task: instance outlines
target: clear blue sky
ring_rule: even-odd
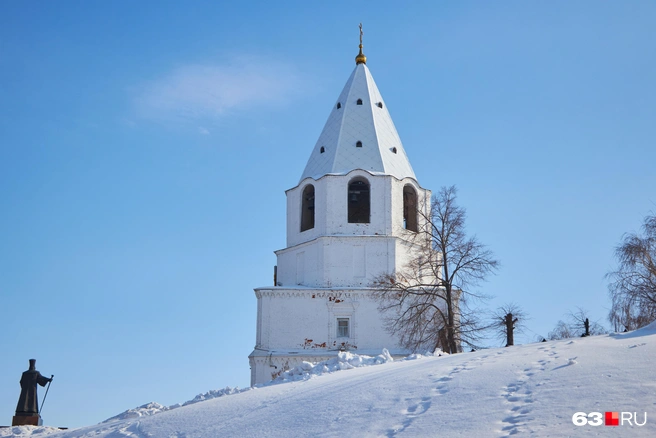
[[[489,306],[515,301],[532,316],[522,343],[546,334],[566,312],[582,307],[604,324],[609,304],[604,274],[613,267],[613,249],[624,232],[638,230],[643,217],[656,209],[656,3],[649,1],[617,2],[427,2],[401,6],[400,2],[234,2],[66,2],[0,2],[0,374],[0,424],[9,424],[18,398],[20,374],[33,356],[44,375],[56,374],[43,414],[47,424],[73,427],[93,423],[152,400],[171,405],[211,389],[249,385],[248,355],[254,346],[256,302],[252,288],[271,284],[275,250],[285,247],[285,190],[295,186],[331,108],[355,64],[359,21],[364,23],[367,63],[384,97],[421,185],[429,189],[455,184],[468,215],[468,230],[491,248],[502,262],[501,271],[480,289],[496,297]]]

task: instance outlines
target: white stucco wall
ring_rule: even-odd
[[[278,285],[283,286],[333,287],[364,286],[371,284],[375,277],[383,273],[393,271],[396,263],[396,254],[397,238],[382,236],[327,236],[277,252],[278,258]]]
[[[318,361],[335,355],[341,349],[363,354],[376,355],[381,353],[383,348],[387,348],[392,354],[401,355],[409,353],[398,345],[396,338],[385,331],[383,319],[377,309],[377,303],[372,297],[372,289],[312,289],[258,288],[255,293],[258,299],[257,340],[255,350],[260,352],[253,357],[267,357],[266,361],[251,359],[251,365],[259,368],[253,372],[259,376],[253,383],[262,383],[271,379],[271,374],[285,367],[286,362],[290,367],[302,360]],[[349,319],[349,337],[340,337],[336,322],[339,317]],[[282,368],[276,368],[276,364],[282,364]]]
[[[257,348],[272,350],[289,349],[294,350],[319,349],[338,349],[342,343],[351,345],[353,349],[376,350],[384,348],[393,349],[398,348],[396,339],[383,330],[383,321],[377,309],[377,303],[372,297],[372,290],[334,289],[330,290],[320,289],[259,288],[255,291],[260,303],[258,307]],[[350,334],[348,338],[337,338],[336,318],[350,318]]]

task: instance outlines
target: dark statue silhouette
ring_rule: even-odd
[[[32,424],[40,419],[37,394],[37,385],[44,386],[53,380],[49,378],[42,376],[40,372],[36,370],[35,365],[36,359],[29,359],[29,370],[23,372],[20,382],[21,388],[21,393],[16,410],[16,414],[14,418],[14,426],[18,421],[21,424]]]

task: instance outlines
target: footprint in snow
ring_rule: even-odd
[[[563,365],[555,367],[553,370],[557,370],[565,367],[577,364],[577,360],[576,362],[577,357],[572,357],[574,358],[569,358],[567,363]]]
[[[629,348],[634,348],[646,345],[646,343],[642,343],[640,344],[635,344],[628,347]]]
[[[420,402],[415,404],[411,404],[403,413],[409,416],[415,416],[420,415],[426,412],[430,407],[432,403],[431,397],[423,397]]]

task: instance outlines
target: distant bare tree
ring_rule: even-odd
[[[614,332],[622,332],[634,330],[644,326],[655,320],[656,316],[650,308],[640,307],[636,306],[633,301],[623,296],[619,295],[611,298],[612,300],[611,310],[608,317]]]
[[[552,340],[557,340],[570,338],[574,337],[570,328],[569,325],[562,320],[559,320],[556,326],[552,331],[547,334],[547,339]]]
[[[612,302],[609,319],[615,331],[632,330],[647,325],[656,319],[656,216],[646,216],[642,228],[643,234],[629,233],[624,235],[620,244],[614,251],[619,265],[617,269],[608,273],[607,276],[611,281],[609,285],[609,294]]]
[[[465,230],[465,210],[456,204],[456,187],[442,188],[433,198],[429,212],[418,209],[420,218],[418,232],[409,237],[408,243],[413,247],[413,256],[407,265],[394,274],[380,276],[373,285],[378,289],[376,295],[379,300],[379,308],[386,316],[388,330],[399,337],[401,345],[415,351],[427,348],[439,348],[448,353],[461,352],[461,343],[474,347],[480,338],[484,327],[476,311],[468,307],[473,300],[484,297],[473,292],[472,289],[498,268],[498,262],[490,251],[474,237],[467,237]]]
[[[577,312],[569,312],[566,316],[567,321],[559,320],[555,328],[548,334],[547,338],[551,340],[555,340],[604,334],[608,331],[600,324],[596,321],[590,321],[587,310],[577,307]]]
[[[609,332],[602,325],[596,321],[589,321],[589,312],[585,309],[577,306],[577,311],[569,313],[570,326],[574,334],[580,336],[591,336],[605,334]]]
[[[514,334],[518,333],[522,333],[525,328],[525,322],[528,318],[527,314],[524,311],[517,303],[509,303],[503,305],[492,313],[492,321],[490,326],[500,340],[506,343],[506,347],[514,345]]]

